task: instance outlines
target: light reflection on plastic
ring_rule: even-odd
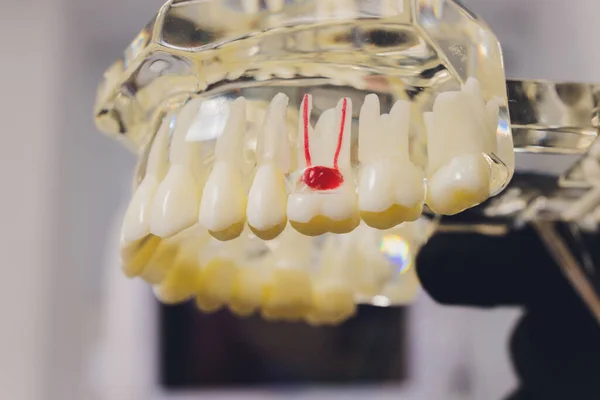
[[[380,251],[387,257],[390,262],[396,266],[399,273],[403,273],[410,269],[413,262],[413,259],[409,243],[402,236],[396,235],[384,235],[380,244]]]

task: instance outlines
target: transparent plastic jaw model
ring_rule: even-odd
[[[340,323],[352,315],[360,301],[380,305],[407,304],[418,292],[418,280],[412,266],[415,254],[433,230],[434,215],[454,215],[481,203],[505,188],[514,172],[514,158],[501,49],[490,28],[452,0],[291,0],[235,0],[169,1],[127,49],[125,56],[108,70],[97,97],[96,118],[98,128],[123,140],[141,154],[134,193],[122,227],[122,256],[126,275],[141,277],[154,286],[158,299],[171,304],[195,298],[199,309],[210,312],[226,307],[243,316],[258,312],[268,319],[303,320],[315,324]]]

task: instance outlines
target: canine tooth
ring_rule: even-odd
[[[280,93],[273,99],[265,116],[261,134],[258,140],[256,156],[259,167],[248,195],[247,216],[249,226],[258,237],[265,240],[272,240],[282,232],[287,223],[286,209],[287,205],[287,194],[284,173],[289,167],[289,142],[287,132],[287,123],[286,112],[289,99],[284,95]]]
[[[148,158],[146,169],[146,173],[142,181],[136,190],[125,214],[121,231],[122,235],[122,239],[126,242],[134,242],[143,238],[150,233],[151,208],[160,182],[163,178],[166,172],[167,164],[165,155],[167,151],[169,135],[172,129],[171,125],[173,118],[172,114],[167,114],[164,118],[152,144]]]
[[[395,103],[390,114],[379,115],[379,98],[375,95],[368,95],[361,110],[359,121],[359,158],[362,165],[359,178],[358,192],[361,217],[366,224],[377,229],[388,229],[406,221],[414,221],[421,215],[425,196],[425,190],[422,172],[410,161],[409,147],[410,103],[400,100]]]
[[[163,240],[150,260],[142,272],[139,276],[146,282],[152,285],[157,285],[163,282],[179,253],[179,246],[174,243],[168,243]]]
[[[177,116],[175,129],[172,138],[169,158],[171,163],[168,173],[158,188],[153,202],[150,223],[150,231],[154,234],[161,237],[169,237],[193,225],[197,222],[201,188],[198,175],[200,172],[197,166],[200,155],[199,143],[186,142],[186,137],[199,108],[198,101],[190,101],[180,110]]]
[[[496,127],[491,115],[497,104],[496,99],[485,105],[478,82],[474,79],[470,79],[460,92],[448,92],[440,94],[435,100],[432,112],[424,115],[427,130],[429,158],[427,204],[436,214],[453,215],[477,205],[489,198],[490,192],[491,170],[488,162],[484,154],[496,147],[495,140]]]
[[[352,176],[350,159],[352,104],[349,98],[341,99],[335,109],[325,111],[321,116],[314,131],[310,123],[310,114],[312,106],[312,97],[306,94],[302,102],[300,110],[301,116],[299,124],[300,128],[301,144],[298,148],[298,161],[300,168],[305,167],[303,174],[294,191],[288,198],[288,218],[292,226],[298,231],[309,236],[316,236],[326,232],[345,233],[352,231],[360,222],[356,193]]]
[[[240,97],[231,105],[230,116],[223,133],[217,140],[215,151],[215,164],[208,178],[204,188],[199,210],[199,221],[217,240],[232,240],[241,234],[245,223],[247,198],[240,164],[243,142],[243,138],[246,128],[246,105],[244,97]]]
[[[263,288],[262,313],[263,317],[267,319],[299,320],[305,316],[312,306],[312,281],[306,268],[310,265],[312,243],[311,238],[303,236],[291,229],[286,229],[279,238],[279,245],[273,252],[275,266],[269,275],[268,279]]]

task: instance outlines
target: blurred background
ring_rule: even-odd
[[[282,370],[282,365],[251,353],[255,363],[227,373],[231,380],[223,380],[223,374],[210,378],[223,359],[207,357],[203,349],[217,328],[232,332],[231,324],[237,323],[222,314],[206,320],[183,307],[169,312],[159,309],[145,285],[122,277],[117,265],[115,236],[116,222],[128,198],[135,157],[121,146],[98,133],[93,125],[92,110],[97,85],[103,73],[162,4],[162,0],[22,0],[3,3],[0,14],[2,57],[0,64],[2,134],[6,141],[0,148],[4,189],[1,201],[3,276],[0,285],[0,400],[47,400],[93,399],[112,400],[214,398],[327,398],[444,400],[449,399],[499,399],[516,385],[506,348],[508,337],[520,311],[516,309],[482,311],[438,306],[423,293],[415,305],[405,310],[364,310],[353,327],[319,333],[315,340],[328,350],[293,361],[307,368],[305,373]],[[464,0],[465,5],[484,18],[499,36],[505,52],[508,77],[600,82],[600,54],[596,49],[600,3],[596,0]],[[249,320],[242,328],[250,334],[289,337],[304,333],[281,326],[260,329],[260,322]],[[289,363],[299,350],[272,347],[264,351]],[[276,389],[263,383],[284,381],[296,383],[295,389]],[[250,338],[230,340],[239,344],[234,353],[248,350]],[[252,365],[270,362],[263,371],[248,379]],[[356,367],[352,375],[334,363],[350,363]],[[368,346],[368,339],[380,344]]]

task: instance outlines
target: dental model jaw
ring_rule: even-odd
[[[416,220],[422,213],[425,195],[425,187],[423,174],[410,160],[409,151],[410,102],[397,100],[389,114],[380,115],[380,103],[377,95],[371,94],[366,97],[360,114],[359,125],[359,157],[361,165],[358,188],[359,204],[361,218],[367,225],[382,230],[391,228],[403,222]]]
[[[459,92],[446,92],[438,95],[433,106],[433,111],[424,115],[426,127],[429,164],[427,174],[428,186],[426,203],[433,212],[445,215],[453,215],[480,204],[490,196],[491,176],[491,167],[485,155],[494,153],[497,147],[496,134],[498,122],[498,100],[492,99],[486,104],[483,99],[478,81],[470,78]]]
[[[260,238],[264,240],[271,240],[277,237],[285,229],[287,222],[287,192],[284,173],[289,171],[290,163],[290,146],[287,131],[287,106],[289,100],[286,95],[279,93],[272,101],[267,111],[258,140],[256,155],[258,168],[248,195],[247,218],[250,229]]]
[[[236,238],[242,233],[246,220],[246,213],[247,197],[241,167],[241,159],[243,140],[246,128],[246,103],[244,98],[240,97],[234,101],[230,108],[229,118],[222,134],[217,140],[215,151],[215,162],[204,188],[199,213],[199,223],[209,231],[212,236],[219,240],[230,240]]]
[[[299,131],[302,135],[301,146],[298,146],[298,162],[303,173],[293,192],[289,195],[287,211],[290,224],[299,232],[308,236],[316,236],[327,232],[336,233],[346,233],[352,231],[360,222],[356,193],[350,162],[351,126],[352,104],[350,99],[342,98],[335,109],[326,110],[320,117],[314,130],[309,122],[312,108],[312,97],[305,94],[300,109],[301,115]]]

